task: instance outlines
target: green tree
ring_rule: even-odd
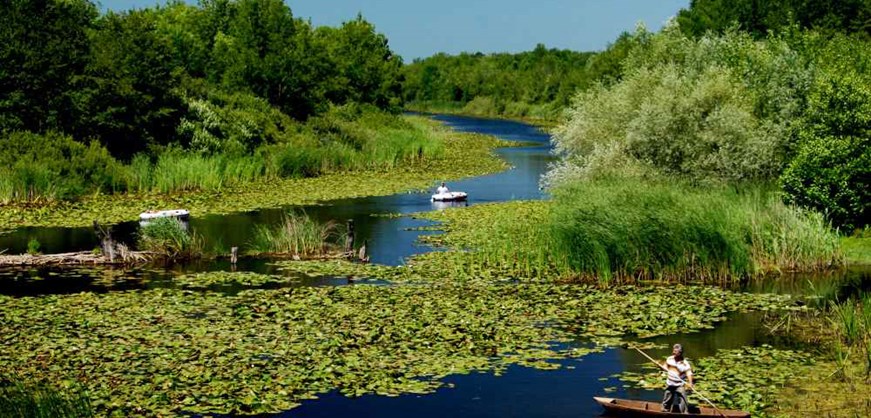
[[[374,26],[358,15],[356,19],[342,24],[339,29],[319,28],[316,33],[328,49],[331,60],[336,66],[336,77],[327,94],[329,99],[336,104],[343,104],[347,102],[369,103],[383,109],[398,110],[401,105],[401,73],[402,63],[401,58],[395,55],[389,47],[387,37],[376,32]]]
[[[89,57],[89,40],[86,33],[97,13],[95,6],[88,0],[0,0],[0,78],[0,129],[23,129],[42,132],[51,129],[66,129],[71,123],[72,93],[74,81],[83,74]]]
[[[790,163],[781,177],[781,181],[790,201],[822,211],[837,225],[848,229],[867,225],[871,203],[871,90],[868,77],[843,69],[822,76],[818,80],[810,97],[807,111],[801,121],[799,133],[801,144],[797,155]]]
[[[871,2],[865,0],[691,0],[689,8],[679,11],[678,22],[685,33],[692,36],[702,36],[708,31],[722,33],[735,25],[759,38],[764,37],[770,30],[779,31],[791,25],[796,25],[802,28],[825,31],[861,34],[867,38],[871,35]]]
[[[97,137],[114,156],[125,160],[153,145],[161,145],[173,142],[175,129],[181,116],[184,104],[175,89],[179,84],[178,72],[174,66],[169,45],[157,33],[153,15],[146,12],[136,11],[124,14],[108,13],[98,21],[92,36],[92,58],[87,69],[87,77],[79,84],[83,87],[77,93],[78,115],[74,133],[77,138]]]

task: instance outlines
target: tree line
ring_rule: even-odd
[[[386,37],[360,15],[338,27],[316,27],[294,15],[282,0],[202,0],[197,7],[178,1],[160,7],[100,14],[91,0],[12,0],[0,2],[0,142],[0,161],[8,162],[0,176],[2,201],[28,200],[32,197],[58,197],[49,184],[68,175],[81,178],[77,188],[102,190],[124,188],[116,173],[134,160],[157,165],[162,155],[185,153],[233,158],[252,155],[269,146],[314,151],[318,146],[331,144],[360,151],[362,142],[341,127],[369,112],[397,113],[401,108],[401,58],[391,51]],[[274,171],[301,172],[318,171],[313,167],[279,167]],[[66,159],[62,162],[47,159],[56,151]],[[332,111],[338,106],[358,106],[348,111]],[[16,149],[29,160],[10,154]],[[317,160],[298,158],[317,166]],[[37,146],[52,147],[44,154]]]

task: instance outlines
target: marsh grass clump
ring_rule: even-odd
[[[775,195],[751,195],[745,202],[746,208],[751,209],[746,214],[749,220],[749,238],[752,258],[758,269],[764,271],[776,270],[801,271],[812,271],[821,270],[846,263],[837,232],[831,228],[831,224],[820,213],[798,207],[786,205]]]
[[[423,237],[424,242],[451,247],[452,256],[440,256],[456,277],[488,270],[501,277],[594,281],[604,285],[641,279],[692,281],[734,281],[775,272],[819,270],[843,263],[837,235],[820,214],[784,205],[775,195],[764,191],[738,192],[728,188],[709,187],[704,189],[674,182],[614,178],[570,184],[553,190],[554,200],[541,202],[513,202],[484,205],[425,214],[427,218],[442,221],[446,234]],[[425,256],[414,262],[429,262]]]
[[[859,296],[840,303],[835,303],[830,306],[828,317],[836,332],[836,337],[832,344],[835,357],[838,367],[838,371],[845,380],[850,378],[846,372],[849,368],[850,357],[851,353],[863,364],[865,380],[871,377],[871,293],[863,293]]]
[[[190,232],[182,221],[175,218],[168,217],[155,219],[142,227],[138,237],[138,248],[143,251],[151,252],[169,260],[198,258],[202,256],[205,245],[203,238],[195,233]]]
[[[42,384],[27,382],[17,377],[9,376],[0,376],[0,416],[11,418],[28,418],[32,417],[47,418],[75,418],[90,417],[94,415],[89,399],[86,393],[79,391],[64,393],[56,389]]]
[[[312,257],[321,256],[340,251],[340,243],[344,242],[347,232],[343,226],[333,221],[321,223],[311,218],[305,213],[288,212],[283,218],[282,222],[275,226],[258,225],[251,243],[251,250],[256,253],[265,253],[294,255],[302,257]]]
[[[763,192],[738,192],[728,188],[710,187],[703,189],[671,182],[618,178],[574,183],[555,189],[555,206],[548,227],[556,251],[563,252],[571,268],[580,275],[590,275],[604,279],[615,278],[731,280],[776,271],[802,271],[822,269],[842,263],[843,258],[838,248],[838,236],[824,219],[817,214],[784,205],[773,195]]]
[[[35,255],[40,254],[40,250],[41,246],[40,242],[36,239],[35,238],[31,238],[28,242],[27,247],[27,253],[31,255]]]

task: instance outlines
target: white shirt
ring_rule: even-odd
[[[682,386],[692,374],[691,366],[687,360],[685,359],[679,362],[675,360],[674,356],[667,357],[666,365],[668,369],[667,386],[679,387]]]
[[[445,194],[449,192],[448,188],[444,186],[439,186],[436,191],[438,195],[439,194]]]

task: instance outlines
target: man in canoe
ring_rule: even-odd
[[[443,182],[442,181],[441,186],[438,187],[436,191],[436,194],[445,194],[449,192],[448,188],[446,186],[445,182]]]
[[[670,412],[688,413],[688,403],[686,393],[687,390],[693,390],[693,378],[691,364],[683,357],[683,348],[679,343],[673,346],[672,356],[667,358],[665,365],[660,365],[667,373],[667,387],[664,396],[662,405],[663,411]]]

